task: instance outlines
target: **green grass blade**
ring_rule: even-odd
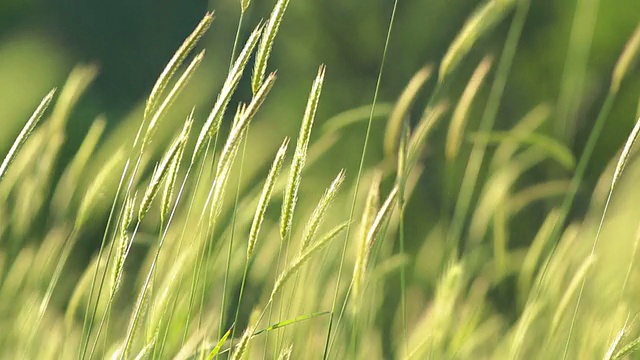
[[[232,326],[232,327],[228,329],[226,333],[223,335],[215,346],[211,351],[207,357],[207,360],[211,360],[215,358],[219,353],[222,347],[231,333],[234,326]]]
[[[266,328],[260,330],[253,333],[253,337],[260,335],[261,333],[274,330],[300,322],[321,316],[326,315],[330,313],[329,311],[325,311],[321,312],[317,312],[300,316],[273,324]]]

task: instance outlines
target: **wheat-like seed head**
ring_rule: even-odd
[[[344,222],[326,233],[323,238],[309,246],[307,250],[298,255],[282,273],[281,273],[274,286],[270,296],[270,302],[272,302],[277,294],[281,289],[285,282],[304,264],[310,259],[312,255],[325,246],[334,238],[347,227],[349,222]]]
[[[203,18],[190,35],[184,41],[163,70],[152,89],[146,104],[144,112],[144,120],[149,119],[152,113],[156,111],[157,106],[163,93],[172,77],[187,56],[199,40],[209,28],[214,18],[213,12],[207,12]]]
[[[254,330],[253,326],[249,326],[245,331],[239,343],[236,347],[236,349],[231,356],[231,360],[241,360],[247,350],[248,346],[253,334]]]
[[[163,193],[161,204],[161,221],[164,225],[167,216],[170,210],[171,200],[173,193],[184,151],[188,137],[190,133],[193,122],[193,117],[195,109],[192,110],[188,117],[178,138],[183,139],[182,146],[180,146],[178,153],[171,162]]]
[[[190,163],[194,163],[208,141],[219,129],[220,123],[230,100],[237,87],[250,56],[258,41],[262,32],[262,25],[258,25],[251,34],[245,45],[228,74],[216,101],[202,128],[198,137],[196,143]]]
[[[111,287],[110,298],[112,298],[119,288],[121,281],[124,264],[130,244],[130,238],[128,232],[129,227],[132,221],[136,196],[132,198],[128,198],[125,204],[116,246],[116,254],[115,252],[111,281]]]
[[[14,159],[16,155],[36,126],[50,103],[55,93],[55,89],[53,89],[45,96],[31,117],[27,122],[15,140],[6,156],[0,165],[0,182],[1,182],[9,166]]]
[[[307,156],[307,152],[311,131],[321,92],[325,74],[325,67],[321,66],[314,82],[309,96],[298,139],[290,172],[282,206],[280,228],[281,239],[284,241],[290,232],[300,184],[304,165]]]
[[[318,203],[305,227],[302,238],[302,243],[300,251],[302,252],[307,248],[310,243],[334,199],[335,199],[340,188],[345,178],[345,173],[342,169],[327,189]]]
[[[278,358],[278,360],[288,360],[291,358],[293,347],[293,345],[289,345],[282,350]]]
[[[247,260],[250,259],[255,248],[255,246],[271,195],[275,186],[277,179],[281,169],[289,142],[287,137],[283,142],[278,151],[265,181],[258,203],[249,234],[249,239],[247,249]]]
[[[192,61],[174,85],[168,94],[154,113],[149,122],[142,144],[141,153],[143,152],[146,145],[150,140],[154,134],[160,120],[164,116],[179,94],[189,81],[204,58],[205,50],[202,50]]]
[[[173,143],[165,155],[158,164],[154,172],[141,201],[138,213],[138,221],[142,221],[149,210],[154,199],[159,191],[160,185],[167,176],[171,167],[170,165],[177,156],[184,145],[186,141],[186,138],[178,137]]]
[[[257,91],[262,83],[270,55],[280,24],[288,5],[289,0],[278,0],[265,27],[264,32],[257,50],[252,79],[252,89],[254,93]]]

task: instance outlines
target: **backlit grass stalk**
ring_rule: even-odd
[[[323,219],[327,213],[331,204],[336,197],[341,186],[345,178],[345,174],[344,170],[341,170],[319,201],[305,227],[302,238],[302,242],[300,250],[302,253],[308,247]]]
[[[9,166],[36,126],[49,105],[55,93],[55,88],[46,95],[14,141],[7,154],[0,165],[0,183],[5,175]]]
[[[391,191],[377,213],[370,226],[367,230],[367,234],[356,256],[356,260],[352,279],[354,286],[354,293],[353,312],[356,319],[359,311],[360,302],[362,298],[361,290],[364,286],[368,264],[371,252],[382,229],[386,224],[394,208],[398,203],[398,185]],[[352,345],[357,350],[358,339],[356,326],[358,322],[354,320],[354,328],[352,334]]]
[[[118,185],[110,211],[103,237],[98,253],[98,257],[102,257],[111,225],[114,219],[115,212],[118,201],[129,172],[129,167],[134,158],[134,151],[137,147],[145,125],[147,121],[151,121],[149,118],[152,112],[156,111],[157,104],[161,98],[164,90],[178,68],[191,50],[210,25],[213,19],[213,13],[207,13],[191,35],[186,39],[167,65],[159,77],[151,92],[145,108],[143,119],[139,126],[131,147],[132,151],[130,157],[125,164],[120,181]],[[81,345],[79,348],[79,357],[83,359],[86,355],[86,351],[93,326],[98,303],[102,293],[103,286],[106,276],[106,271],[102,276],[97,290],[96,305],[92,311],[89,311],[98,276],[98,267],[91,284],[86,314],[83,326]],[[130,192],[140,164],[143,146],[141,146],[141,150],[136,161],[132,172],[129,176],[125,191],[125,196],[130,196]],[[106,256],[110,259],[115,241],[112,241]],[[121,217],[124,209],[121,209],[118,217]],[[178,88],[174,85],[177,93]],[[197,60],[195,67],[200,60]],[[182,83],[186,82],[186,78]],[[181,83],[179,80],[177,84]]]
[[[191,162],[193,164],[211,138],[217,133],[222,119],[228,104],[240,81],[243,71],[247,64],[250,56],[258,41],[262,32],[262,25],[258,25],[251,34],[245,45],[228,74],[216,101],[201,130],[196,141],[196,144],[192,155]]]
[[[194,47],[210,26],[214,18],[214,14],[211,12],[207,12],[203,18],[189,36],[185,40],[174,54],[158,78],[152,89],[146,104],[144,112],[144,119],[149,119],[152,113],[156,111],[161,98],[169,82],[177,70]]]
[[[411,170],[407,168],[407,154],[409,138],[409,131],[406,125],[401,137],[402,136],[398,153],[397,177],[396,182],[398,193],[399,223],[399,255],[404,257],[405,247],[405,234],[404,230],[405,224],[405,189],[407,178],[407,172]],[[408,346],[406,302],[406,277],[405,268],[402,266],[400,273],[400,295],[402,324],[404,353],[408,355]],[[354,322],[354,337],[357,335],[356,322]],[[357,341],[354,341],[354,349],[357,349]]]
[[[204,58],[205,51],[203,50],[195,57],[174,85],[171,90],[155,112],[150,120],[142,143],[141,152],[142,153],[146,144],[149,142],[156,130],[159,122],[166,113],[177,97],[189,81]]]
[[[228,177],[240,143],[252,119],[270,91],[276,79],[275,72],[268,76],[263,84],[244,111],[240,112],[236,123],[231,130],[220,156],[215,174],[215,178],[208,194],[204,207],[205,210],[211,205],[206,240],[213,230],[221,209]],[[193,297],[196,286],[199,281],[201,263],[208,244],[204,244],[193,278],[190,292],[191,296],[189,310],[190,314],[193,303]],[[198,227],[202,224],[206,211],[203,211]],[[187,332],[190,316],[189,315],[185,329],[185,339]]]
[[[311,257],[314,254],[325,246],[329,244],[329,242],[343,231],[348,226],[348,222],[345,222],[335,227],[324,235],[321,239],[315,242],[311,245],[303,252],[298,255],[287,267],[280,275],[274,286],[269,299],[269,303],[273,303],[275,297],[282,288],[285,283],[292,275],[298,271],[300,267],[306,263]]]
[[[305,163],[310,136],[321,92],[325,74],[325,67],[321,66],[312,87],[308,100],[301,127],[287,184],[285,191],[281,214],[280,231],[281,239],[284,241],[288,237],[293,219],[293,215],[297,201],[299,188],[302,176],[302,172]]]
[[[151,204],[159,191],[161,183],[168,175],[170,169],[170,165],[173,160],[181,151],[180,149],[185,146],[188,137],[188,133],[191,127],[191,123],[193,119],[190,116],[186,121],[182,131],[158,164],[152,176],[150,183],[147,187],[138,209],[136,225],[130,237],[123,238],[122,241],[126,240],[129,242],[123,245],[127,247],[119,257],[118,264],[119,269],[114,270],[117,272],[121,272],[139,229],[142,221],[150,208]],[[108,301],[108,310],[102,318],[99,325],[97,335],[89,356],[91,358],[93,353],[96,348],[100,333],[110,312],[110,309],[115,297],[116,293],[112,292],[109,296]],[[126,219],[126,209],[122,219]],[[137,321],[137,319],[132,319],[132,321]]]
[[[240,311],[249,267],[256,244],[268,205],[270,199],[284,161],[289,142],[289,138],[285,138],[276,155],[263,186],[254,217],[250,228],[245,267],[244,268],[238,301],[234,318],[234,324],[237,324]]]
[[[218,337],[222,336],[224,320],[225,320],[224,312],[226,301],[226,296],[228,289],[231,261],[234,241],[236,230],[236,223],[238,212],[238,206],[239,202],[241,181],[243,177],[244,166],[245,162],[247,144],[249,135],[249,131],[247,128],[245,136],[244,135],[240,167],[238,174],[238,180],[236,186],[236,193],[232,210],[231,231],[228,248],[223,287],[223,300],[220,312],[220,319],[218,333]],[[207,272],[205,272],[201,302],[201,309],[204,309],[204,300],[206,293],[207,285]],[[241,116],[235,116],[232,126],[236,126]],[[213,246],[209,246],[209,250],[207,258],[211,258],[211,254],[213,250]],[[244,110],[242,104],[237,114],[241,115]],[[233,344],[234,331],[232,329],[232,339],[231,344]],[[239,312],[239,302],[235,310]],[[200,327],[201,320],[199,319],[198,327]],[[203,310],[200,313],[200,319],[202,316]],[[248,265],[247,262],[245,265],[245,270]],[[238,320],[234,318],[234,324]]]
[[[629,70],[634,58],[638,57],[640,50],[640,29],[636,31],[627,44],[621,55],[612,75],[612,84],[592,130],[590,134],[572,180],[572,186],[563,203],[564,216],[567,216],[576,193],[581,182],[587,166],[603,128],[619,89],[620,84]],[[628,153],[632,146],[637,136],[638,131],[635,127],[628,139],[622,154],[618,161],[612,182],[605,205],[591,250],[591,255],[595,255],[595,253],[602,228],[614,188],[622,172],[627,161]],[[563,359],[567,356],[573,330],[577,313],[588,276],[585,276],[581,285],[569,333],[565,347]]]
[[[349,213],[349,224],[346,229],[343,247],[341,250],[340,261],[337,277],[337,282],[335,287],[332,301],[331,312],[329,316],[325,345],[323,353],[323,360],[329,358],[331,338],[333,327],[333,318],[336,312],[341,279],[342,275],[347,247],[347,243],[350,233],[350,225],[354,217],[360,181],[364,166],[364,162],[368,145],[373,117],[375,110],[379,91],[382,81],[382,76],[386,59],[397,8],[398,0],[394,0],[393,6],[385,40],[385,43],[373,97],[370,115],[367,124],[367,129],[365,133],[356,179],[350,212]],[[344,308],[349,298],[345,298]]]

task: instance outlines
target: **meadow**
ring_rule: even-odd
[[[533,0],[485,0],[469,13],[439,61],[416,68],[392,101],[382,100],[396,24],[397,0],[388,14],[376,68],[377,79],[365,104],[342,112],[323,108],[323,97],[332,96],[331,67],[318,62],[314,72],[302,77],[306,89],[302,98],[282,57],[272,57],[272,50],[283,45],[279,33],[288,16],[289,0],[277,0],[262,21],[253,22],[251,0],[240,0],[236,31],[229,58],[217,63],[223,72],[211,97],[206,90],[210,80],[198,74],[211,54],[201,41],[222,14],[205,12],[167,62],[142,104],[109,129],[104,116],[97,116],[80,136],[68,119],[101,70],[94,64],[77,65],[63,82],[32,104],[32,114],[0,149],[0,358],[14,359],[256,359],[631,359],[640,356],[638,243],[640,231],[635,181],[640,175],[635,144],[640,128],[637,63],[640,56],[640,19],[617,52],[605,80],[588,83],[589,43],[569,41],[558,99],[505,104],[511,77]],[[577,11],[574,33],[583,34],[598,14]],[[580,106],[587,83],[601,95],[588,112]],[[634,111],[613,111],[619,99],[634,102]],[[272,89],[302,102],[278,103]],[[488,38],[502,42],[487,53],[479,53]],[[622,136],[610,123],[616,117],[627,125]],[[608,155],[599,143],[619,138]],[[70,132],[79,146],[67,155]],[[284,107],[282,120],[267,110]],[[584,113],[594,117],[584,124],[578,121]]]

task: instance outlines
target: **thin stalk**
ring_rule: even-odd
[[[333,319],[336,309],[341,280],[344,264],[345,255],[352,222],[354,216],[361,176],[363,170],[365,157],[370,135],[372,123],[380,87],[387,53],[397,8],[398,0],[394,0],[393,8],[386,36],[385,43],[375,89],[370,113],[369,117],[360,159],[359,164],[350,212],[349,219],[341,252],[339,269],[338,273],[336,286],[334,292],[328,326],[323,355],[323,360],[327,359],[330,351],[329,347],[333,325]],[[345,298],[345,304],[349,299]]]
[[[108,236],[117,204],[117,200],[121,192],[126,176],[128,168],[130,164],[130,158],[126,163],[121,176],[111,208],[99,250],[97,256],[98,260],[91,284],[83,324],[83,328],[81,338],[81,344],[77,358],[84,359],[89,341],[93,324],[95,318],[100,297],[106,277],[107,271],[106,267],[101,279],[96,297],[96,303],[92,311],[89,310],[95,287],[99,269],[99,261],[104,251]],[[107,259],[111,257],[115,245],[115,241],[111,241],[107,255]],[[134,141],[134,147],[139,140],[144,124],[144,120],[141,125]],[[118,219],[116,221],[116,225],[120,220],[125,207],[123,206],[118,215]],[[139,156],[136,166],[137,167],[141,159]]]
[[[282,246],[283,241],[280,241],[280,243],[277,260],[276,264],[276,268],[274,280],[274,285],[278,279],[279,275],[279,270],[282,259],[282,254],[283,244]],[[273,305],[270,300],[265,307],[265,309],[260,317],[261,319],[264,314],[268,306],[269,309],[268,323],[272,323]],[[269,331],[265,335],[265,343],[264,348],[263,359],[266,359],[267,351],[268,347]],[[260,321],[256,322],[257,325]],[[285,266],[286,268],[286,261]]]
[[[616,96],[617,92],[613,91],[609,91],[592,130],[590,133],[588,140],[573,177],[569,191],[562,205],[561,220],[554,229],[556,236],[552,236],[552,241],[559,235],[562,225],[568,216],[575,196],[581,183],[591,156],[595,148],[600,133],[601,133]],[[563,360],[567,358],[569,348],[574,328],[586,281],[586,275],[581,284],[573,314],[567,340],[565,346],[563,356]],[[605,205],[604,212],[600,220],[595,239],[592,245],[591,255],[594,255],[596,249],[606,213],[613,193],[609,192]],[[554,249],[557,242],[558,241],[554,241]]]
[[[223,327],[224,321],[224,312],[227,288],[229,277],[231,258],[232,251],[236,227],[237,212],[238,208],[241,182],[243,173],[248,137],[248,131],[243,141],[243,146],[239,172],[232,214],[230,241],[225,272],[222,305],[220,311],[220,317],[218,338],[221,338],[224,331]],[[241,302],[249,263],[246,261],[240,292],[235,315],[234,318],[234,324],[237,324],[237,319]],[[233,326],[231,337],[231,348],[233,345],[233,340],[237,326]]]
[[[186,217],[178,244],[176,254],[179,255],[182,248],[188,222],[192,212],[196,196],[196,191],[199,187],[211,143],[211,140],[208,140],[204,151],[204,155],[200,165],[194,188],[194,192],[189,204]],[[181,272],[175,297],[169,314],[169,318],[163,336],[158,357],[161,358],[163,353],[166,340],[172,319],[175,312],[183,278],[183,274]],[[190,164],[187,173],[181,185],[178,197],[180,197],[185,187],[189,173],[192,167]],[[176,199],[169,221],[172,219],[177,209],[178,202]],[[215,149],[215,143],[217,143],[218,133],[215,134],[214,147]],[[168,229],[165,229],[165,237]],[[215,158],[215,152],[214,154],[214,160]]]

